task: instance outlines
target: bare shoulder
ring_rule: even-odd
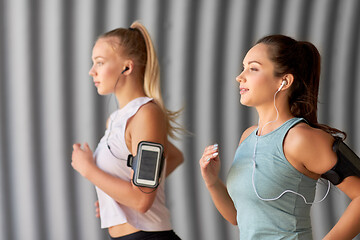
[[[167,137],[167,132],[165,116],[161,109],[156,103],[152,102],[148,102],[139,108],[139,109],[133,117],[129,119],[126,130],[126,137],[128,146],[132,148],[137,145],[140,141],[148,141],[160,143],[164,145]]]
[[[242,135],[240,140],[239,145],[254,131],[257,129],[257,125],[254,125],[250,127],[245,130]]]
[[[154,121],[161,124],[165,121],[165,117],[163,112],[159,106],[155,103],[151,101],[141,106],[137,113],[133,117],[136,122],[138,121],[141,122],[149,122],[147,123]]]
[[[290,129],[284,141],[284,151],[286,156],[291,163],[303,165],[306,169],[315,174],[321,174],[329,170],[335,165],[336,161],[336,154],[332,151],[332,146],[334,139],[330,134],[320,129],[312,128],[308,124],[304,123],[300,123]]]
[[[328,133],[320,129],[314,128],[305,123],[300,123],[290,129],[286,137],[287,141],[288,140],[289,144],[294,144],[300,147],[303,145],[307,145],[308,147],[313,146],[312,148],[322,147],[326,147],[331,146],[334,141],[334,138]]]

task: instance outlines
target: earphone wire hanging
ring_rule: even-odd
[[[279,88],[274,95],[274,105],[276,112],[276,119],[272,121],[267,122],[259,131],[259,127],[257,132],[256,135],[256,140],[254,148],[253,156],[252,161],[253,159],[252,183],[253,189],[256,195],[260,200],[265,201],[274,201],[280,199],[284,194],[288,193],[292,193],[303,198],[305,204],[314,204],[322,202],[327,197],[331,187],[330,182],[331,181],[327,180],[328,184],[327,192],[321,200],[312,202],[308,202],[306,198],[301,194],[292,190],[287,189],[280,194],[279,196],[272,198],[262,198],[258,193],[255,186],[255,180],[254,180],[256,165],[256,151],[259,137],[260,137],[263,130],[268,124],[272,123],[277,121],[279,117],[279,112],[276,106],[276,96],[277,94],[285,84],[284,85],[284,80],[282,84]],[[258,122],[258,127],[259,125],[260,119]]]

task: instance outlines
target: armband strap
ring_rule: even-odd
[[[325,173],[320,176],[326,179],[335,185],[340,184],[346,177],[353,176],[360,176],[360,158],[341,140],[343,139],[336,137],[333,146],[333,150],[337,156],[337,162],[334,167]]]

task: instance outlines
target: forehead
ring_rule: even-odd
[[[268,46],[264,44],[261,43],[254,46],[249,50],[244,58],[243,64],[248,64],[252,62],[257,62],[261,64],[271,63],[268,53]]]
[[[117,49],[115,40],[117,39],[113,38],[101,38],[97,40],[93,48],[92,54],[93,54],[92,58],[101,57],[113,57],[117,55],[118,55],[118,51],[117,51],[119,47]]]

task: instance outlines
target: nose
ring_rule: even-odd
[[[236,81],[240,83],[243,82],[247,81],[246,80],[244,76],[243,77],[243,72],[242,72],[236,77]]]
[[[94,66],[92,66],[91,69],[90,69],[88,74],[93,77],[97,74],[96,73],[94,69]]]

